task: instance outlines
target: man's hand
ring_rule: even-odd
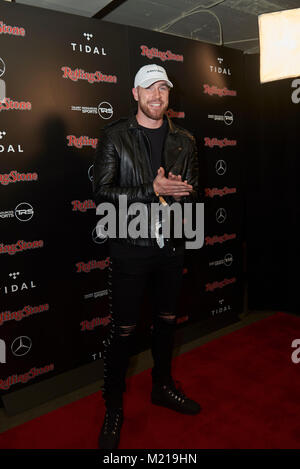
[[[169,172],[168,178],[165,177],[165,170],[161,167],[157,170],[157,175],[153,182],[153,187],[155,192],[159,193],[161,195],[166,195],[173,196],[177,202],[181,197],[189,195],[193,191],[193,187],[186,182],[188,181],[182,181],[180,175],[177,176]]]

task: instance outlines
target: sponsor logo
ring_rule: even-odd
[[[300,102],[300,78],[297,78],[293,80],[291,86],[293,88],[297,88],[292,92],[291,99],[294,104],[299,104]]]
[[[17,253],[25,251],[34,249],[43,248],[44,246],[44,240],[26,241],[22,240],[18,240],[15,244],[8,244],[6,245],[2,243],[0,243],[0,255],[3,254],[14,255]]]
[[[232,194],[236,193],[237,192],[236,188],[229,188],[225,186],[223,189],[213,188],[205,188],[205,196],[208,197],[212,198],[215,196],[219,196],[221,197],[225,195]]]
[[[223,58],[219,57],[220,58],[217,58],[219,66],[213,65],[211,65],[209,66],[210,72],[220,74],[231,76],[231,71],[229,68],[225,68],[223,62]]]
[[[236,278],[235,277],[227,279],[228,278],[226,278],[221,281],[215,281],[211,283],[207,283],[205,286],[205,291],[208,292],[212,292],[216,289],[220,289],[225,287],[236,282]]]
[[[43,304],[36,306],[27,305],[22,308],[22,309],[14,311],[7,310],[0,313],[0,326],[1,326],[6,322],[14,320],[18,322],[27,317],[29,317],[35,314],[41,313],[49,310],[49,308],[50,308],[48,303],[45,304]]]
[[[110,119],[113,115],[113,109],[112,105],[108,102],[103,102],[99,104],[98,109],[99,116],[103,118],[104,119]]]
[[[203,93],[212,96],[212,95],[216,95],[220,97],[229,96],[237,96],[237,91],[235,90],[230,90],[227,88],[226,87],[222,88],[218,88],[217,86],[213,85],[211,86],[207,84],[203,84]]]
[[[77,211],[84,212],[84,213],[89,209],[96,209],[96,206],[93,200],[89,199],[82,202],[78,201],[80,200],[75,200],[70,203],[74,206],[73,207],[72,211]]]
[[[237,140],[228,140],[227,138],[221,139],[205,137],[204,140],[205,146],[212,148],[217,145],[220,149],[221,148],[228,146],[236,146],[237,144]]]
[[[107,296],[108,295],[108,291],[106,288],[105,290],[101,290],[96,292],[85,294],[84,297],[85,300],[90,299],[95,299],[99,298],[103,296]]]
[[[227,165],[225,161],[223,160],[218,160],[216,163],[215,167],[217,175],[223,175],[225,174],[227,169]]]
[[[7,218],[12,218],[16,217],[19,221],[25,222],[29,221],[33,216],[34,212],[33,208],[29,203],[23,202],[19,204],[18,204],[14,211],[11,210],[0,212],[0,218],[4,219]]]
[[[6,84],[4,80],[0,79],[0,100],[1,104],[5,99],[6,95]],[[4,75],[5,71],[5,63],[1,57],[0,59],[0,78]]]
[[[92,234],[92,238],[93,242],[97,244],[101,244],[108,240],[108,234],[106,233],[103,225],[99,224],[93,229]]]
[[[140,47],[142,56],[146,56],[149,59],[157,58],[164,62],[167,61],[172,61],[181,62],[185,61],[183,55],[175,54],[171,51],[169,50],[165,51],[161,51],[156,48],[152,47],[153,48],[147,48],[149,47],[145,45],[141,45]]]
[[[5,64],[4,60],[0,57],[0,78],[4,75],[6,67]]]
[[[103,352],[98,352],[93,354],[92,353],[92,357],[94,361],[98,359],[102,359],[103,358],[102,353]]]
[[[76,269],[77,267],[76,273],[82,273],[80,272],[88,273],[92,271],[93,270],[98,269],[103,270],[109,266],[109,262],[110,258],[108,256],[106,259],[98,261],[94,260],[92,260],[86,263],[82,262],[80,262],[76,263]]]
[[[227,213],[225,209],[226,208],[221,207],[217,210],[216,215],[216,221],[219,223],[223,223],[225,222],[227,217]]]
[[[17,283],[9,285],[5,285],[2,287],[0,287],[0,290],[4,290],[4,294],[13,294],[17,292],[23,292],[24,290],[28,291],[30,289],[36,288],[37,285],[35,285],[33,280],[29,281],[28,281],[17,284]],[[9,273],[9,277],[10,277],[14,280],[15,280],[19,277],[20,273],[21,272],[11,272],[13,273]]]
[[[227,267],[231,266],[232,262],[233,262],[233,258],[232,254],[229,253],[224,256],[224,259],[219,260],[215,261],[209,262],[209,267],[216,267],[221,265],[225,265]]]
[[[225,123],[227,125],[231,125],[233,122],[233,113],[232,115],[231,111],[227,111],[223,114],[225,115],[218,115],[208,114],[208,119],[212,119],[215,121],[221,121]]]
[[[93,182],[94,178],[94,167],[95,166],[91,165],[88,170],[88,177],[91,182]]]
[[[5,340],[0,339],[0,363],[4,364],[5,362],[6,364],[6,345],[4,341]]]
[[[98,138],[91,138],[87,136],[82,136],[78,137],[78,138],[73,135],[69,135],[65,138],[67,138],[69,148],[70,147],[75,147],[79,149],[83,148],[84,147],[91,147],[95,149],[96,149],[98,142]]]
[[[63,78],[67,79],[71,79],[72,81],[77,82],[78,80],[82,80],[86,81],[91,84],[98,83],[117,83],[117,76],[104,74],[100,71],[98,71],[91,73],[77,68],[73,70],[69,66],[64,66],[60,68],[63,72]]]
[[[24,37],[26,33],[25,29],[23,27],[17,26],[13,26],[7,25],[1,21],[0,22],[0,34],[6,34],[16,36]]]
[[[20,145],[15,146],[11,144],[6,145],[2,144],[0,144],[0,153],[7,152],[17,152],[21,153],[24,151]],[[2,130],[0,132],[0,140],[4,139],[7,134],[6,131]]]
[[[103,47],[102,47],[98,45],[84,44],[75,42],[71,42],[70,44],[73,52],[82,53],[93,54],[106,56],[107,55]],[[93,34],[89,33],[83,33],[83,38],[89,42],[94,36]]]
[[[185,322],[188,321],[189,317],[190,316],[186,315],[184,316],[178,317],[176,321],[176,324],[180,324]]]
[[[103,102],[98,105],[98,107],[77,106],[71,106],[71,110],[74,111],[82,112],[84,114],[98,114],[101,118],[106,119],[110,119],[113,115],[113,108],[111,104],[107,102]]]
[[[220,299],[219,301],[218,299],[219,306],[212,310],[211,311],[212,316],[214,316],[217,314],[225,313],[226,312],[231,311],[231,305],[229,304],[226,305],[224,302],[225,301],[224,299]]]
[[[26,383],[30,380],[54,370],[54,364],[50,364],[40,368],[33,367],[27,372],[23,374],[17,375],[17,374],[9,376],[8,378],[4,379],[0,379],[0,389],[7,390],[13,385],[20,383]]]
[[[185,118],[185,113],[181,111],[175,111],[172,109],[168,109],[166,113],[169,118]]]
[[[21,111],[31,111],[32,107],[32,106],[31,102],[20,101],[14,101],[10,98],[6,97],[3,101],[4,102],[0,102],[0,111],[18,110]]]
[[[217,243],[223,244],[224,242],[236,239],[237,235],[234,233],[230,234],[224,233],[226,234],[218,236],[220,235],[209,236],[205,237],[205,245],[208,246],[212,246]]]
[[[38,179],[38,174],[34,172],[35,173],[20,173],[16,170],[13,170],[6,174],[7,173],[1,174],[0,172],[0,184],[4,186],[6,186],[11,183],[37,181]]]
[[[109,315],[105,317],[97,317],[92,319],[91,321],[85,320],[80,323],[81,328],[81,332],[84,331],[91,331],[95,329],[95,327],[103,326],[106,327],[111,321],[111,316]]]
[[[11,346],[11,350],[14,356],[18,357],[27,355],[31,349],[32,347],[32,340],[27,336],[20,336],[14,340]]]

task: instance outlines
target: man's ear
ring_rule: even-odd
[[[136,101],[138,101],[138,93],[137,88],[132,88],[132,93],[135,100]]]

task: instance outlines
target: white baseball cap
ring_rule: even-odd
[[[156,64],[150,64],[142,67],[139,70],[136,74],[134,82],[134,88],[141,86],[142,88],[146,88],[150,86],[157,81],[162,81],[160,80],[166,81],[169,87],[173,88],[172,82],[170,81],[164,68]]]

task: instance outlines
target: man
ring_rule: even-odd
[[[176,304],[181,283],[184,252],[184,240],[163,236],[159,227],[163,218],[149,219],[150,210],[145,210],[148,229],[147,235],[135,237],[129,231],[126,238],[119,235],[123,228],[119,226],[118,237],[110,239],[109,296],[111,308],[111,331],[109,339],[105,342],[104,359],[104,386],[103,395],[106,405],[106,412],[99,439],[99,447],[103,449],[117,448],[123,421],[123,393],[125,389],[125,378],[130,355],[130,343],[137,323],[145,287],[150,283],[153,289],[153,323],[151,348],[154,362],[152,373],[152,403],[186,414],[196,414],[201,410],[199,404],[189,399],[175,387],[171,374],[171,366],[174,332],[176,324]],[[120,196],[126,196],[128,205],[139,202],[147,209],[154,203],[170,204],[196,200],[198,188],[198,164],[195,140],[187,131],[174,125],[166,116],[170,90],[173,86],[164,68],[158,65],[153,64],[142,67],[136,74],[132,94],[138,105],[137,115],[123,119],[106,127],[97,147],[94,169],[94,192],[96,204],[110,202],[121,211]],[[127,223],[133,217],[128,214]]]

